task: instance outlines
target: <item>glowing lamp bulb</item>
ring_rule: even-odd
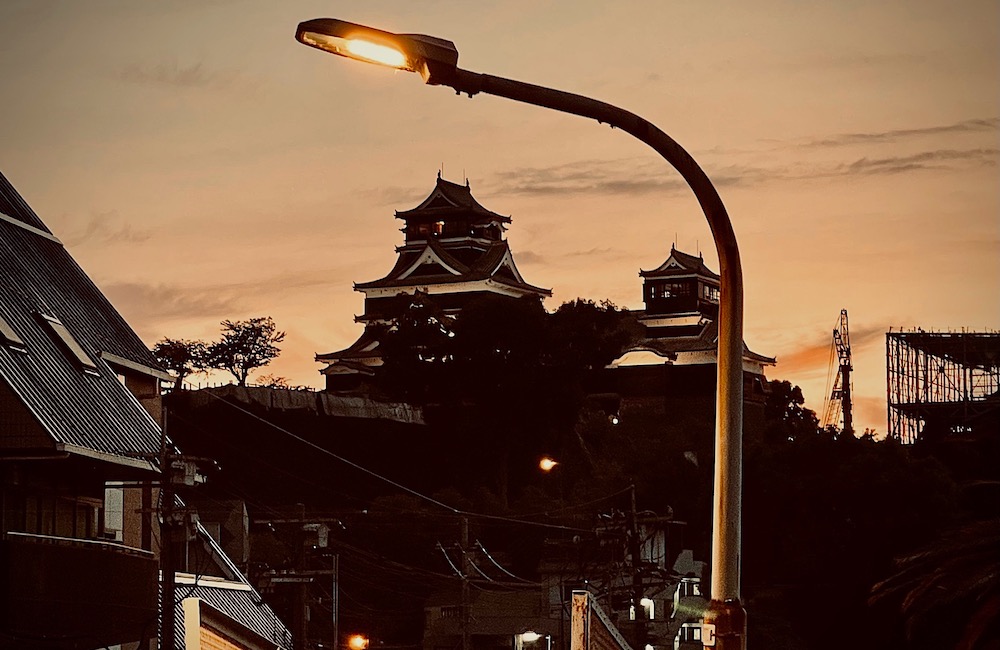
[[[352,650],[365,650],[369,644],[368,638],[360,634],[354,634],[348,638],[348,647]]]
[[[388,46],[378,44],[368,41],[356,39],[346,41],[345,48],[350,54],[358,58],[396,68],[405,68],[407,61],[403,53],[396,49]]]
[[[522,641],[528,643],[532,643],[540,639],[541,635],[535,632],[531,631],[527,631],[523,633],[522,632],[521,637]]]
[[[558,462],[548,457],[543,457],[539,463],[539,468],[543,471],[548,472],[552,470],[558,463]]]

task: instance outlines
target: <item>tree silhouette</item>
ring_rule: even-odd
[[[1000,519],[990,519],[966,524],[950,530],[931,543],[897,558],[894,574],[873,586],[870,602],[873,606],[889,605],[901,615],[908,645],[912,648],[942,648],[952,650],[985,650],[1000,647]]]
[[[181,390],[184,378],[191,374],[203,371],[207,368],[208,358],[208,346],[200,340],[174,339],[165,337],[154,345],[152,352],[160,364],[167,370],[176,374],[173,390]]]
[[[277,345],[285,339],[285,332],[277,330],[274,320],[270,317],[258,317],[240,321],[222,320],[222,340],[208,345],[207,358],[209,367],[227,371],[233,374],[240,386],[245,386],[249,374],[255,369],[267,365],[281,353]]]

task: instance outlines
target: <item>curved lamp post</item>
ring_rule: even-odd
[[[742,273],[736,237],[724,205],[706,174],[680,145],[650,122],[625,110],[591,98],[495,76],[458,69],[458,53],[453,42],[425,35],[396,34],[339,20],[323,18],[300,22],[295,36],[299,42],[335,55],[419,73],[426,84],[450,86],[459,94],[489,94],[597,120],[631,134],[654,149],[682,175],[699,202],[713,234],[720,264],[721,290],[719,314],[717,398],[711,601],[703,627],[703,646],[725,650],[745,648],[746,616],[740,601],[741,514],[743,406],[742,360],[743,300]]]

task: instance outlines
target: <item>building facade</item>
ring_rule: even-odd
[[[161,453],[169,444],[159,425],[161,413],[160,381],[172,379],[158,365],[151,352],[8,181],[0,173],[0,648],[78,650],[101,648],[144,649],[158,647],[160,553],[166,527],[161,527],[159,489]],[[257,629],[252,645],[241,644],[238,634],[225,639],[226,644],[201,647],[290,649],[287,631],[254,593],[251,608],[225,607],[225,598],[211,615],[217,636],[227,630]],[[234,593],[251,587],[192,517],[192,535],[176,541],[188,559],[199,543],[215,561],[191,563],[201,576],[218,574]],[[175,648],[185,648],[183,627]],[[201,597],[193,587],[187,597]]]

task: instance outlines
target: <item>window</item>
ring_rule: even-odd
[[[691,285],[686,282],[667,282],[665,283],[657,283],[650,286],[650,299],[671,298],[676,297],[691,296]]]
[[[108,537],[117,541],[123,541],[124,521],[124,495],[123,488],[119,487],[107,487],[105,490],[103,528]]]
[[[55,317],[42,314],[41,317],[62,343],[66,349],[78,363],[86,370],[96,374],[97,366],[87,354],[65,326]]]
[[[5,319],[0,315],[0,339],[4,343],[10,346],[25,351],[26,347],[23,341]]]
[[[720,288],[708,285],[703,285],[703,295],[704,299],[713,302],[719,302],[719,289]]]
[[[700,624],[694,623],[684,623],[678,632],[678,640],[682,642],[692,642],[701,641],[701,628]]]

